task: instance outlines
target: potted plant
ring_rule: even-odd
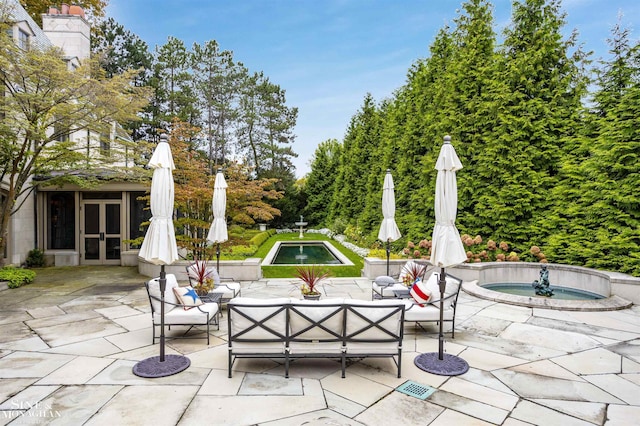
[[[188,272],[190,280],[194,289],[199,296],[206,296],[214,287],[213,271],[209,268],[206,260],[196,260],[188,267]]]
[[[317,287],[320,282],[330,276],[329,272],[323,270],[316,265],[312,265],[308,266],[300,266],[296,268],[296,277],[303,281],[300,290],[304,298],[316,300],[320,298],[321,294],[318,290]]]
[[[405,286],[410,287],[419,279],[421,279],[426,269],[426,265],[421,265],[414,262],[410,262],[404,266],[402,271],[403,273],[402,281]]]

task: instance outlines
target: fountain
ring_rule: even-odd
[[[303,215],[300,215],[300,221],[296,222],[295,223],[296,226],[299,226],[300,233],[299,236],[300,239],[303,239],[304,235],[303,234],[304,230],[304,226],[305,226],[309,223],[304,221]]]
[[[540,270],[540,279],[533,282],[532,286],[535,290],[535,294],[539,296],[550,297],[554,295],[553,290],[549,286],[549,271],[547,270],[547,266],[543,264]]]
[[[299,261],[300,264],[304,264],[306,259],[308,258],[308,255],[304,254],[303,246],[302,243],[299,247],[299,255],[298,253],[295,257],[295,259]]]
[[[585,311],[599,311],[624,309],[633,305],[632,300],[640,283],[640,279],[620,273],[603,271],[577,266],[557,264],[547,264],[520,262],[489,262],[457,265],[451,273],[464,280],[463,291],[478,297],[496,302],[538,308]],[[552,291],[553,297],[536,294],[535,289],[536,284],[543,290]],[[549,271],[553,274],[554,285],[549,289]],[[539,279],[532,284],[529,277],[539,273]]]

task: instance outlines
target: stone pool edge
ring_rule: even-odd
[[[462,288],[464,292],[479,298],[512,305],[555,310],[580,311],[605,311],[620,310],[630,308],[634,303],[616,295],[601,299],[593,300],[562,300],[558,299],[513,295],[494,291],[481,287],[475,279],[474,281],[463,282]]]

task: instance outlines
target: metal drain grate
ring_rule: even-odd
[[[431,387],[419,384],[411,381],[408,381],[395,389],[400,392],[401,392],[413,397],[424,400],[434,393],[436,389]]]

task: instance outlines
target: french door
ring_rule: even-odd
[[[82,252],[81,259],[81,264],[90,265],[121,265],[120,257],[122,237],[121,232],[122,228],[121,223],[121,202],[118,200],[87,200],[82,203],[81,217],[82,219],[81,248]]]

